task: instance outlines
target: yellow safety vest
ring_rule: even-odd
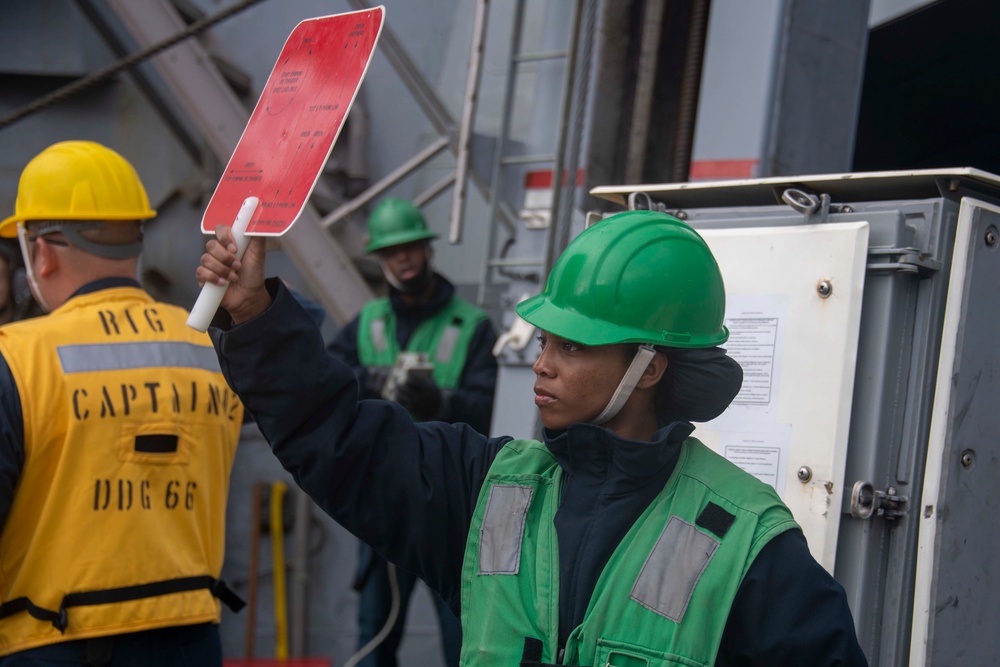
[[[219,599],[229,594],[217,579],[222,569],[228,484],[244,410],[221,373],[209,337],[186,326],[187,313],[181,308],[157,302],[141,289],[123,286],[74,297],[47,316],[0,327],[0,349],[9,366],[20,396],[24,426],[24,465],[0,542],[0,656],[57,642],[172,626],[220,621]]]

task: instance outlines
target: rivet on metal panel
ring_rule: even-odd
[[[987,230],[985,234],[984,239],[986,244],[989,248],[996,249],[998,242],[998,229],[994,226],[990,226]]]
[[[807,466],[803,466],[798,469],[797,473],[797,477],[801,483],[805,483],[809,481],[812,477],[812,473],[811,469]]]
[[[823,279],[817,283],[817,287],[816,288],[818,293],[821,298],[825,299],[832,295],[833,289],[832,281],[828,279]]]
[[[963,451],[960,458],[962,467],[967,470],[971,470],[975,467],[976,461],[976,455],[974,451],[969,449]]]

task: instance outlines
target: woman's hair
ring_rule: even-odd
[[[668,358],[668,365],[663,377],[658,385],[655,400],[657,412],[661,419],[670,421],[679,420],[695,422],[707,422],[721,415],[741,390],[743,378],[743,370],[737,362],[727,355],[724,348],[716,347],[697,349],[666,348],[658,346],[657,350],[666,354]]]

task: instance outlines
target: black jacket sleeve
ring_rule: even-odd
[[[19,394],[12,374],[4,357],[0,354],[0,529],[2,529],[12,505],[16,488],[24,462],[24,427]]]
[[[375,394],[367,390],[367,371],[360,361],[358,350],[358,338],[359,318],[357,316],[339,329],[337,333],[327,347],[328,352],[352,368],[361,388],[363,398],[377,398]]]
[[[228,331],[210,329],[225,376],[251,413],[280,461],[323,510],[384,557],[421,577],[458,611],[462,560],[473,509],[488,468],[499,449],[510,438],[489,440],[467,425],[432,422],[416,424],[398,404],[379,400],[359,400],[358,384],[351,368],[327,352],[320,333],[308,315],[277,280],[267,281],[274,297],[272,306],[258,317]]]
[[[810,554],[804,535],[798,530],[789,530],[775,537],[761,550],[744,577],[729,614],[716,663],[716,667],[736,667],[763,666],[774,667],[808,665],[812,667],[867,667],[867,660],[859,644],[844,589]]]

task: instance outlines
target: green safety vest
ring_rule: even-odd
[[[438,386],[445,389],[453,389],[458,386],[467,357],[470,344],[476,328],[487,316],[485,312],[457,297],[452,297],[443,308],[418,326],[407,345],[407,351],[427,353],[434,366],[433,377]],[[400,351],[396,337],[396,316],[387,297],[367,302],[359,316],[358,341],[358,353],[360,362],[366,367],[379,366],[393,366]]]
[[[773,488],[748,474],[691,437],[683,444],[676,467],[663,489],[623,538],[599,577],[583,622],[570,633],[560,664],[626,667],[713,665],[732,603],[744,576],[757,554],[771,538],[798,525]],[[559,557],[554,519],[561,495],[563,471],[547,448],[538,441],[517,440],[507,443],[492,464],[481,491],[471,525],[463,565],[462,594],[462,666],[514,666],[557,662],[559,619]]]

